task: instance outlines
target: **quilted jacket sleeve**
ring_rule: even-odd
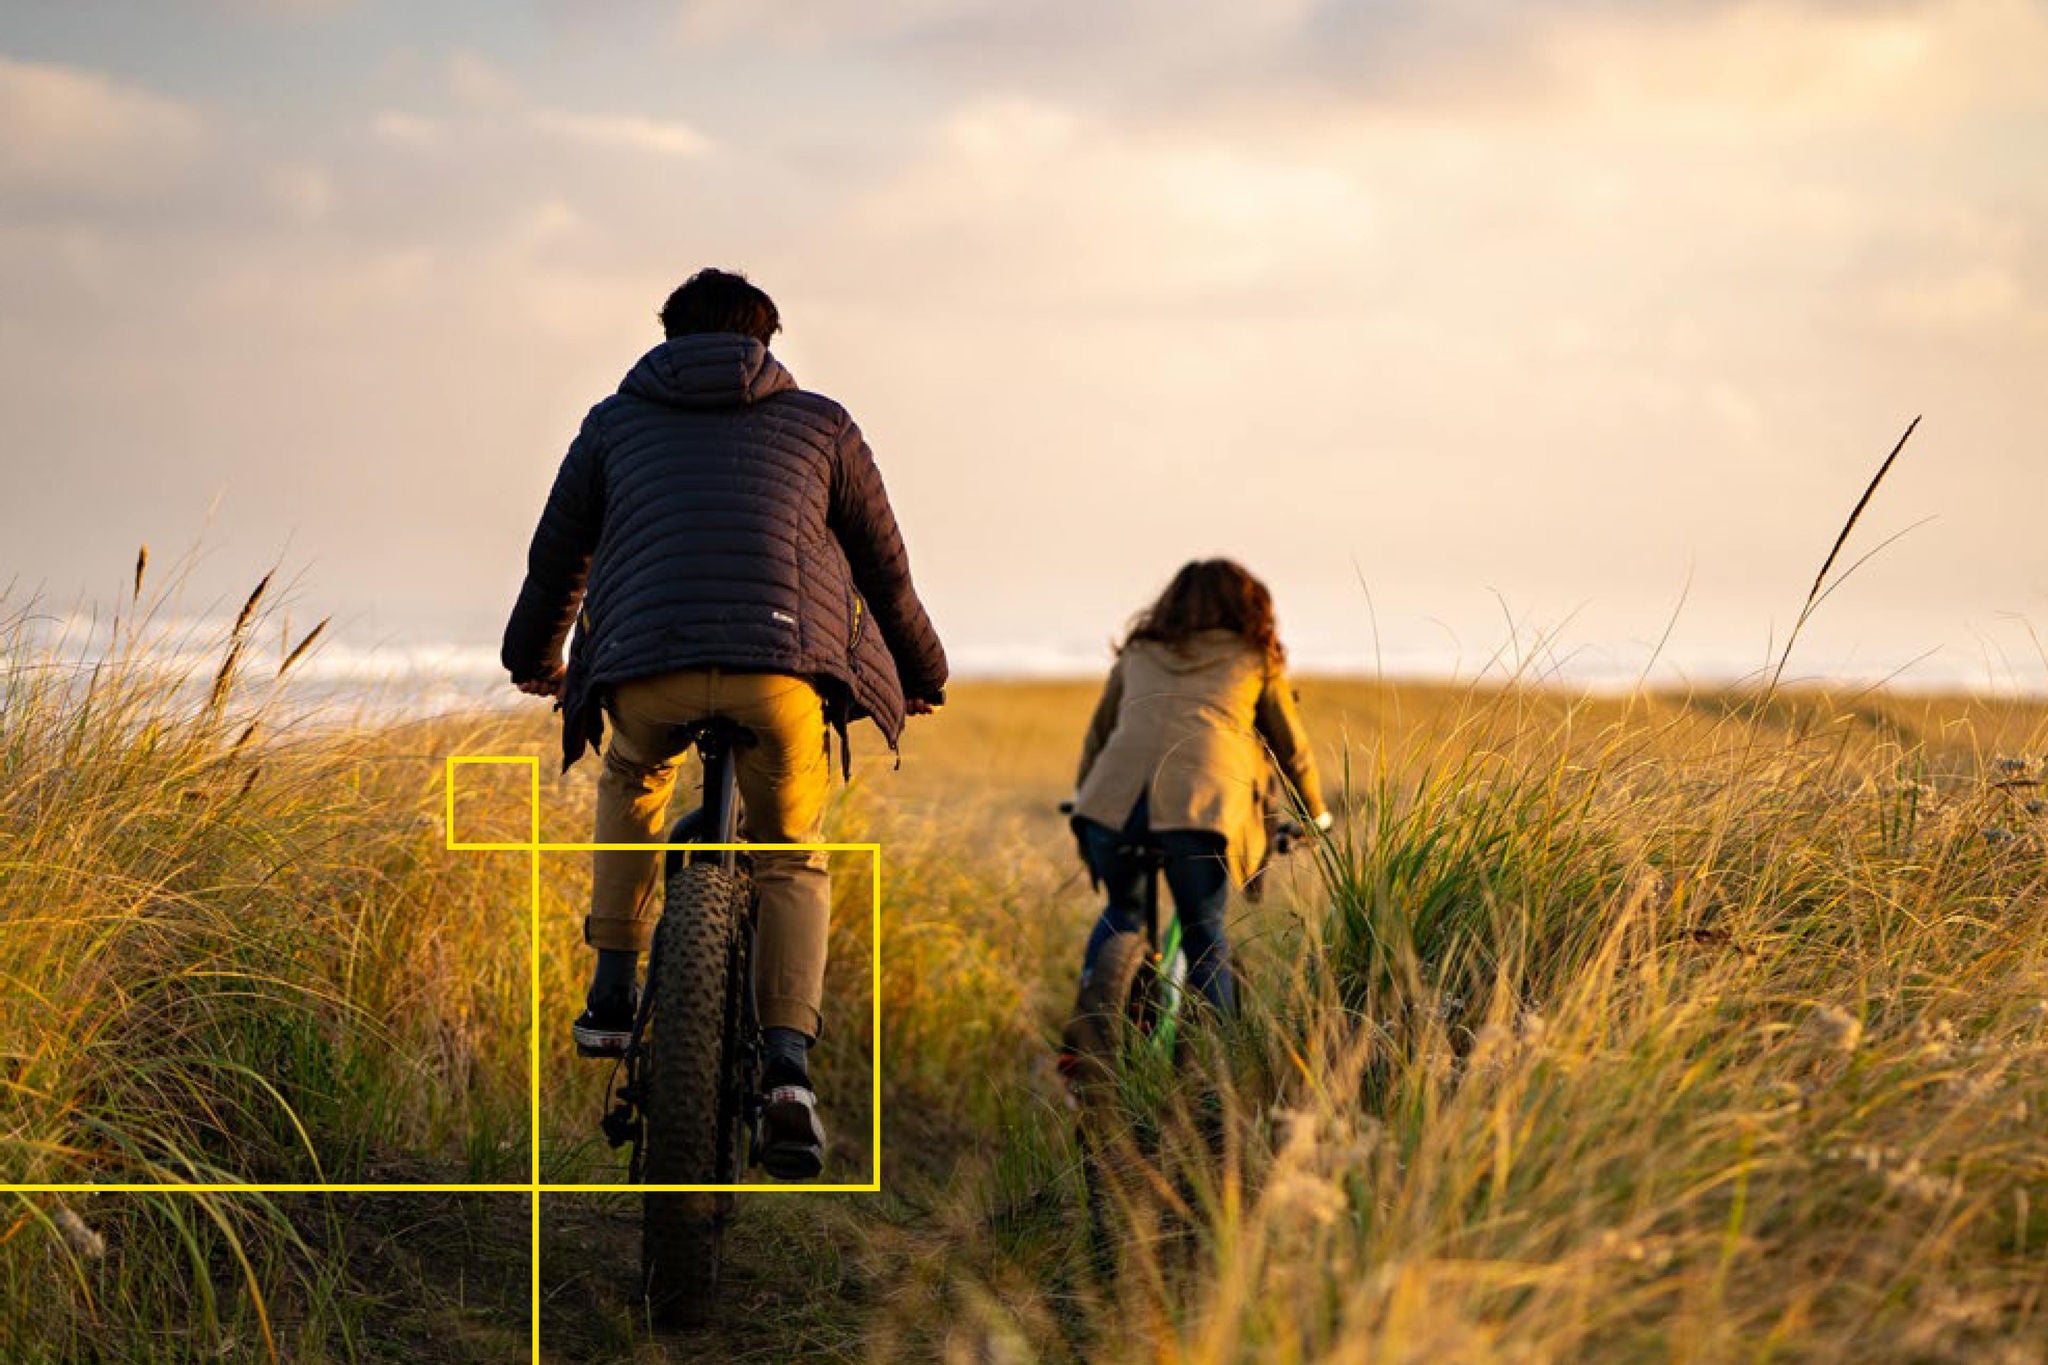
[[[944,650],[912,583],[908,558],[879,470],[859,427],[849,419],[841,436],[831,495],[830,523],[848,561],[855,588],[865,602],[895,662],[905,696],[938,704],[943,701],[949,669]]]
[[[574,623],[601,526],[603,500],[595,423],[587,419],[562,464],[529,547],[527,572],[504,635],[500,659],[515,683],[543,677],[560,668],[564,644]]]

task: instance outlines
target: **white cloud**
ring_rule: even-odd
[[[1790,6],[1765,0],[1745,0],[1681,22],[1615,22],[1612,16],[1586,17],[1557,24],[1539,34],[1530,51],[1531,66],[1545,90],[1538,103],[1562,111],[1732,129],[1744,126],[1916,126],[1973,112],[2048,108],[2048,88],[2039,65],[2048,50],[2048,10],[2030,0],[1961,0],[1918,6]]]
[[[548,199],[517,215],[508,226],[503,248],[517,256],[564,242],[588,226],[583,216],[562,199]]]
[[[7,130],[0,142],[0,185],[54,188],[121,194],[141,192],[157,186],[190,161],[203,141],[204,121],[192,107],[115,81],[101,73],[67,66],[21,62],[0,55],[0,126]]]
[[[332,176],[321,167],[308,165],[288,165],[276,168],[270,174],[267,187],[270,199],[291,218],[306,224],[317,223],[328,217],[335,203],[336,192]]]
[[[465,106],[481,109],[501,109],[515,102],[519,95],[519,86],[504,70],[477,54],[466,50],[456,52],[447,61],[447,78],[450,90],[456,99]]]
[[[539,131],[590,146],[634,151],[672,157],[699,157],[712,150],[713,144],[707,136],[688,124],[633,114],[593,114],[554,109],[538,109],[529,114],[530,125]]]
[[[375,115],[371,122],[371,130],[377,138],[387,143],[415,150],[429,150],[440,147],[447,141],[448,129],[439,120],[402,111],[386,110]]]
[[[753,0],[686,0],[678,9],[676,23],[677,36],[692,46],[711,46],[737,41],[759,41],[764,35],[777,42],[812,46],[842,40],[852,34],[894,34],[928,22],[975,18],[991,7],[988,0],[870,0],[858,5],[838,0],[790,0],[766,7]]]
[[[218,7],[253,13],[267,13],[281,15],[310,15],[338,11],[352,6],[356,0],[213,0]]]
[[[2013,270],[1998,265],[1966,263],[1954,268],[1932,270],[1924,279],[1884,284],[1874,295],[1874,312],[1880,321],[1906,331],[1964,338],[2022,330],[2048,337],[2048,306],[2030,299],[2023,284]]]
[[[977,101],[955,112],[940,127],[931,157],[901,177],[878,185],[852,212],[854,228],[910,273],[939,272],[946,292],[1014,300],[1072,288],[1102,297],[1198,300],[1235,288],[1292,280],[1319,289],[1331,284],[1329,265],[1348,256],[1377,218],[1364,182],[1340,159],[1301,156],[1286,147],[1248,145],[1195,130],[1136,129],[1047,103],[1013,100]],[[986,262],[1001,258],[1003,270],[989,271]]]

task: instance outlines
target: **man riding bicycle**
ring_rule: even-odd
[[[781,324],[770,296],[737,274],[704,269],[675,290],[660,313],[667,339],[639,360],[614,394],[592,408],[563,462],[531,543],[526,576],[505,633],[501,660],[522,692],[560,698],[565,770],[613,724],[596,798],[595,843],[658,843],[687,724],[719,716],[751,733],[735,757],[748,839],[763,843],[820,843],[834,729],[845,754],[847,725],[865,716],[896,746],[906,717],[941,705],[949,670],[943,648],[913,587],[906,553],[873,454],[844,407],[801,388],[766,346]],[[806,1056],[819,1031],[831,898],[824,853],[761,851],[752,857],[760,901],[756,983],[763,1031],[763,1166],[781,1178],[805,1178],[821,1169],[825,1141]],[[638,999],[637,958],[652,942],[660,858],[655,851],[597,851],[585,936],[598,958],[574,1039],[582,1056],[621,1056],[630,1038]]]

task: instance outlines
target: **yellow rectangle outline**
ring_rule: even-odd
[[[881,927],[882,885],[881,845],[877,842],[712,844],[547,842],[540,840],[539,757],[529,755],[450,755],[445,759],[445,849],[454,852],[527,852],[534,859],[530,877],[530,988],[533,1004],[529,1042],[530,1128],[529,1182],[231,1182],[209,1181],[0,1183],[0,1194],[165,1193],[205,1194],[464,1194],[727,1193],[766,1194],[879,1193],[881,1189]],[[539,854],[601,851],[664,851],[675,846],[701,851],[811,851],[868,854],[872,861],[871,934],[871,1179],[868,1183],[680,1184],[571,1183],[541,1181],[540,1071],[540,939]],[[464,765],[526,766],[530,774],[530,840],[526,842],[465,842],[455,839],[455,769]]]
[[[881,1033],[882,963],[881,954],[882,866],[879,842],[789,843],[545,843],[533,846],[537,863],[540,852],[653,851],[686,848],[694,852],[810,851],[867,854],[871,860],[871,1159],[872,1181],[862,1184],[840,1183],[712,1184],[684,1183],[578,1183],[536,1182],[531,1188],[537,1193],[743,1193],[752,1194],[881,1193]],[[537,1139],[533,1170],[540,1170]],[[538,973],[536,957],[535,989],[538,1000]]]
[[[540,843],[540,759],[536,756],[482,756],[450,755],[445,759],[444,782],[445,817],[444,840],[447,851],[524,851]],[[489,766],[526,766],[530,771],[530,838],[524,843],[466,843],[455,840],[456,821],[455,812],[456,789],[455,771],[458,766]]]
[[[702,851],[735,850],[865,852],[872,858],[871,957],[871,1182],[864,1184],[602,1184],[541,1182],[540,1065],[540,855],[545,852],[660,851],[679,846],[665,843],[550,843],[540,840],[540,758],[529,755],[449,755],[444,763],[445,847],[450,852],[525,852],[529,854],[530,997],[529,1076],[530,1095],[530,1180],[523,1183],[405,1183],[305,1182],[273,1183],[180,1182],[114,1183],[74,1182],[0,1183],[0,1194],[140,1193],[227,1194],[523,1194],[531,1197],[530,1325],[532,1361],[541,1360],[541,1195],[564,1193],[735,1193],[762,1194],[879,1193],[881,1169],[881,941],[882,871],[880,843],[682,845]],[[529,768],[530,836],[526,843],[460,842],[455,839],[455,769],[463,765],[522,765]]]
[[[668,842],[554,842],[540,840],[539,795],[540,758],[530,755],[449,755],[446,761],[446,847],[451,851],[525,852],[531,856],[531,989],[534,1011],[530,1055],[532,1102],[530,1168],[535,1180],[520,1188],[536,1194],[593,1193],[745,1193],[749,1194],[880,1193],[881,1154],[881,950],[882,862],[879,842],[680,844]],[[651,1184],[543,1182],[538,1178],[542,1166],[540,1108],[540,919],[539,858],[542,853],[583,853],[599,851],[664,851],[683,846],[699,852],[740,851],[784,851],[866,853],[872,861],[871,896],[871,1181],[864,1183],[714,1184],[688,1183]],[[531,775],[531,839],[527,842],[459,842],[455,837],[455,769],[462,764],[527,765]]]

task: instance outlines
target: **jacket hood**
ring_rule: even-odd
[[[1196,632],[1178,647],[1153,640],[1134,641],[1127,648],[1139,650],[1171,672],[1186,674],[1205,671],[1226,662],[1240,659],[1253,653],[1252,647],[1244,637],[1233,631],[1219,628]]]
[[[648,351],[621,382],[619,392],[674,407],[709,408],[743,406],[798,387],[792,375],[758,340],[738,333],[704,333],[672,338]]]

